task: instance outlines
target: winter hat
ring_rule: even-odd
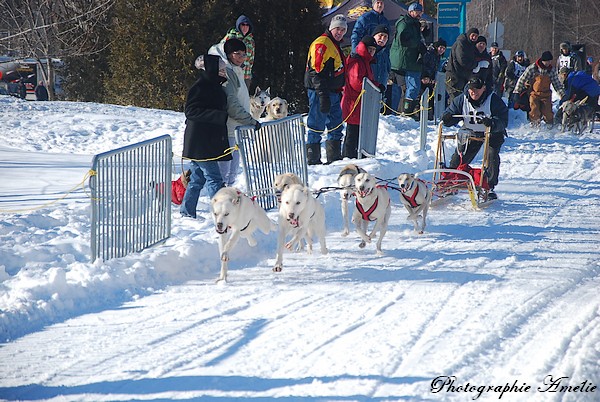
[[[361,40],[360,42],[364,43],[366,46],[367,47],[377,47],[377,44],[373,36],[369,35],[365,35]]]
[[[570,70],[569,69],[568,67],[564,66],[560,68],[559,73],[560,74],[568,74]]]
[[[481,78],[477,77],[473,77],[469,79],[468,84],[468,88],[471,89],[481,89],[485,84],[485,83]]]
[[[342,28],[347,30],[347,21],[346,17],[342,14],[337,14],[332,18],[330,23],[329,28],[330,31],[335,28]]]
[[[419,3],[413,3],[409,6],[408,10],[409,12],[412,11],[418,11],[422,12],[423,10],[423,8],[421,4]]]
[[[541,60],[542,61],[549,61],[553,60],[553,56],[551,52],[549,51],[545,51],[542,53]]]
[[[466,33],[467,36],[470,36],[471,34],[475,34],[479,35],[479,30],[476,28],[473,28],[469,29]]]
[[[433,45],[434,48],[437,48],[441,46],[447,47],[447,43],[443,38],[439,38],[438,41],[434,42]]]
[[[560,49],[565,49],[570,50],[570,44],[568,42],[564,42],[560,44]]]
[[[384,0],[372,0],[372,5],[376,4],[374,3],[378,1],[384,2]]]
[[[525,57],[525,52],[523,50],[519,50],[515,52],[515,56],[518,57]]]
[[[226,40],[224,44],[224,51],[226,55],[229,55],[237,51],[241,51],[246,52],[246,45],[240,40],[236,38],[231,38],[227,40]]]
[[[372,36],[374,36],[379,33],[384,33],[388,35],[389,37],[389,30],[388,26],[384,24],[380,24],[379,26],[378,24],[372,32]]]
[[[499,46],[497,42],[492,42],[490,46],[490,47],[495,48],[499,48]]]
[[[476,43],[480,43],[482,42],[487,44],[487,39],[483,36],[479,36],[477,39]]]

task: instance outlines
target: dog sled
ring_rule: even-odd
[[[483,136],[478,136],[470,130],[460,130],[454,133],[443,133],[443,125],[440,121],[438,128],[438,138],[434,168],[420,172],[416,176],[424,180],[423,176],[432,178],[429,183],[432,191],[432,204],[441,199],[461,193],[468,193],[473,209],[479,209],[488,205],[493,200],[488,198],[490,187],[488,182],[489,154],[489,145],[490,131],[488,127]],[[446,145],[448,141],[453,141],[460,154],[461,148],[465,148],[469,141],[482,141],[483,154],[480,168],[473,167],[465,163],[460,163],[458,167],[454,169],[448,168],[449,164],[446,158]]]

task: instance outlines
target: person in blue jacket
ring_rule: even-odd
[[[389,36],[390,25],[388,20],[384,15],[384,11],[385,5],[384,0],[372,0],[372,10],[364,13],[359,17],[354,26],[351,36],[352,53],[355,53],[356,47],[363,37],[369,35],[374,36],[375,34],[374,29],[379,25],[383,25],[387,26]]]
[[[576,101],[582,100],[586,97],[588,98],[586,102],[589,105],[596,111],[600,110],[598,103],[598,99],[600,95],[600,85],[588,74],[583,71],[572,71],[565,75],[565,70],[561,69],[559,76],[561,78],[566,77],[563,84],[565,88],[565,95],[561,98],[560,105],[567,100]]]

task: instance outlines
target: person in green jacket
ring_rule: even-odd
[[[405,114],[411,115],[418,103],[421,83],[420,79],[421,75],[422,66],[418,61],[420,55],[426,53],[426,48],[421,33],[421,28],[419,19],[423,12],[422,4],[416,3],[409,5],[408,14],[398,19],[395,29],[395,34],[390,51],[391,69],[396,74],[396,81],[400,86],[402,78],[405,82],[406,86],[406,91],[402,107]]]

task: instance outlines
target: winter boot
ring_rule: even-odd
[[[346,132],[343,144],[343,149],[342,153],[343,157],[345,157],[353,159],[358,157],[358,146],[359,126],[357,125],[348,124],[346,127]]]
[[[413,112],[415,107],[415,105],[414,100],[406,98],[405,97],[403,104],[403,112],[405,116],[409,117],[414,118]]]
[[[306,144],[307,156],[307,164],[310,165],[315,165],[322,164],[321,159],[321,146],[320,142],[315,144]]]
[[[327,164],[329,164],[335,161],[340,160],[342,159],[341,150],[341,140],[330,140],[326,141],[326,150]]]

